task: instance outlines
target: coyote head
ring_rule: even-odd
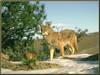
[[[41,30],[43,35],[47,35],[51,32],[53,31],[51,27],[49,26],[51,25],[42,25]]]

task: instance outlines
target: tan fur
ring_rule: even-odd
[[[54,51],[55,48],[59,48],[60,50],[60,52],[63,59],[64,55],[64,47],[68,45],[69,46],[69,50],[70,50],[72,55],[73,54],[77,51],[74,50],[78,50],[77,42],[77,38],[74,31],[72,30],[67,30],[69,29],[65,30],[64,30],[60,32],[54,32],[52,28],[51,29],[50,25],[44,25],[41,27],[42,33],[43,34],[45,39],[46,39],[49,44],[50,52],[50,59],[52,60],[53,59]]]

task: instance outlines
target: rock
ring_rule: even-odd
[[[9,56],[1,52],[0,58],[2,59],[0,59],[1,61],[4,60],[9,60]]]
[[[98,54],[94,54],[94,55],[89,56],[85,58],[81,59],[81,61],[93,61],[98,60]]]

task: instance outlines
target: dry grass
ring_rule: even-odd
[[[94,54],[99,53],[99,32],[94,32],[96,33],[91,33],[86,36],[80,38],[80,40],[78,44],[79,48],[79,53],[78,51],[79,55],[81,53],[87,53]]]

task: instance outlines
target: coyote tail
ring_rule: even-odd
[[[75,47],[76,53],[78,50],[78,45],[77,38],[76,34],[74,34],[75,38],[74,36]]]
[[[73,45],[76,52],[78,51],[78,48],[77,37],[75,33],[71,36],[73,37],[69,40],[72,41],[73,41]]]

